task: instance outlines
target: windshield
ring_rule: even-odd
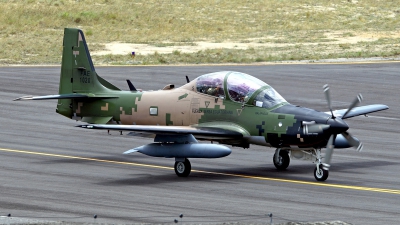
[[[229,98],[233,101],[243,103],[251,104],[258,107],[269,108],[276,106],[278,104],[286,102],[284,98],[270,86],[264,82],[254,77],[244,73],[227,71],[217,72],[203,75],[197,78],[196,85],[196,90],[201,93],[216,97],[225,98],[224,86],[226,87]],[[226,78],[226,86],[223,85]],[[248,101],[253,98],[252,102]],[[256,92],[256,96],[252,96],[255,94]]]
[[[267,84],[260,80],[247,74],[236,72],[230,73],[227,82],[227,87],[230,98],[234,101],[239,102],[247,102],[253,93],[257,90],[263,86],[267,85]]]
[[[276,105],[287,101],[277,92],[271,87],[268,87],[268,88],[259,93],[256,97],[253,104],[256,106],[266,108],[270,108]]]

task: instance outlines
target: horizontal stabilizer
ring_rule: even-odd
[[[56,95],[36,96],[25,96],[14,99],[13,101],[24,100],[42,100],[61,99],[87,99],[91,98],[96,99],[118,98],[118,96],[113,96],[97,95],[89,94],[91,95],[84,94],[80,94],[73,93],[69,94],[60,94]]]

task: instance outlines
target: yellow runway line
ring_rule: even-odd
[[[305,181],[274,178],[247,175],[224,173],[207,171],[197,170],[192,170],[192,172],[207,174],[219,175],[226,176],[234,177],[251,179],[267,181],[271,181],[289,183],[307,185],[316,186],[327,187],[343,189],[374,192],[396,194],[400,194],[400,190],[392,189],[387,189],[367,187],[346,185],[335,184],[331,184],[322,182],[311,182]],[[174,169],[170,167],[159,166],[155,165],[126,162],[110,160],[106,160],[93,158],[64,155],[29,151],[19,150],[0,148],[0,151],[27,154],[44,156],[62,158],[75,159],[89,161],[118,164],[132,166],[143,167],[172,170]]]

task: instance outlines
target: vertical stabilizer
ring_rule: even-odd
[[[81,30],[73,28],[65,28],[64,31],[62,60],[61,69],[59,90],[59,94],[77,93],[94,94],[105,94],[113,90],[119,90],[119,89],[102,78],[97,75],[87,46],[83,32]],[[70,118],[72,117],[72,108],[73,100],[69,99],[58,99],[57,112]]]

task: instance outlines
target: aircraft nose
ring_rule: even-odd
[[[348,124],[343,121],[342,119],[338,118],[334,119],[329,119],[327,122],[330,126],[329,130],[333,133],[335,134],[339,134],[344,132],[348,130],[349,128]]]

